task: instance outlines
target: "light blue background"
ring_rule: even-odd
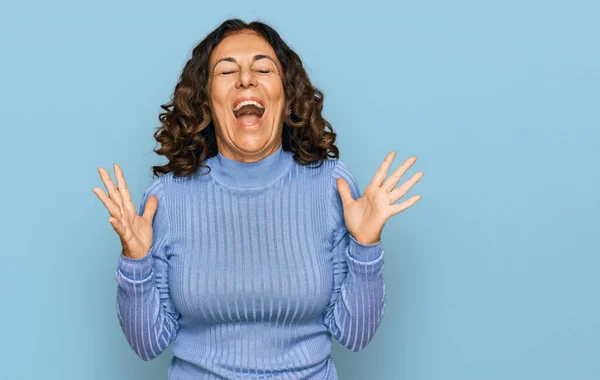
[[[150,181],[150,167],[165,161],[151,152],[161,104],[168,102],[182,67],[199,41],[226,18],[233,16],[270,23],[302,58],[315,85],[325,92],[324,115],[338,132],[341,157],[364,188],[387,152],[397,150],[396,165],[413,154],[419,158],[405,178],[420,170],[426,175],[407,195],[423,195],[417,205],[390,219],[383,232],[388,308],[378,332],[364,351],[354,354],[335,342],[333,354],[341,379],[473,380],[490,379],[600,379],[600,251],[598,247],[600,164],[600,6],[595,1],[456,1],[332,3],[327,1],[111,2],[41,1],[3,2],[0,8],[0,86],[2,177],[1,321],[0,379],[166,379],[171,348],[152,362],[142,362],[128,345],[116,319],[114,274],[120,249],[118,238],[92,188],[103,187],[96,168],[121,164],[137,205]]]

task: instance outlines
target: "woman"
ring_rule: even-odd
[[[237,18],[226,21],[199,43],[185,66],[170,104],[162,105],[161,126],[154,136],[163,146],[155,152],[170,159],[166,165],[153,167],[156,178],[144,192],[139,215],[133,204],[120,166],[114,165],[117,188],[106,170],[98,168],[109,195],[98,188],[93,189],[111,214],[109,220],[121,239],[123,249],[115,275],[118,285],[116,306],[120,325],[132,349],[144,360],[152,360],[175,341],[168,379],[230,378],[275,378],[338,379],[331,357],[331,336],[352,351],[361,351],[371,339],[385,311],[385,285],[383,279],[383,250],[380,237],[386,219],[417,203],[419,195],[395,204],[423,175],[418,173],[396,189],[396,183],[417,158],[411,157],[385,179],[395,153],[388,154],[361,198],[357,182],[339,158],[333,130],[321,114],[324,95],[311,84],[299,58],[270,26],[257,22],[247,24]]]

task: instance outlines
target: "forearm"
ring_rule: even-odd
[[[177,320],[167,312],[161,302],[161,295],[156,285],[160,282],[161,278],[155,278],[156,273],[153,269],[153,261],[156,259],[149,254],[141,259],[132,259],[121,255],[115,277],[118,284],[116,302],[117,312],[121,327],[130,345],[137,355],[144,360],[151,360],[164,351],[176,336],[178,325]]]
[[[381,242],[365,245],[358,243],[353,237],[349,236],[348,244],[344,249],[344,258],[347,264],[347,274],[338,292],[336,301],[327,315],[328,319],[326,323],[331,333],[339,342],[352,351],[360,351],[366,346],[373,336],[382,319],[386,307],[385,292],[385,285],[383,277],[383,250]]]

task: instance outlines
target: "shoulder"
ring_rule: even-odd
[[[153,179],[151,183],[145,188],[144,193],[144,199],[148,198],[149,196],[153,195],[157,197],[162,197],[164,193],[163,188],[163,182],[162,178],[165,176],[163,174],[163,176]]]
[[[176,177],[172,171],[161,175],[153,180],[148,186],[145,191],[151,195],[162,196],[172,194],[176,191],[179,186],[184,185],[192,181],[197,181],[200,176],[195,173],[191,175],[183,177]]]
[[[361,190],[358,182],[353,174],[344,162],[338,159],[336,160],[331,160],[331,167],[329,173],[329,205],[332,209],[328,215],[334,226],[339,226],[343,221],[343,206],[337,185],[337,180],[341,178],[346,181],[350,188],[353,199],[358,199],[361,195]]]
[[[151,196],[155,196],[158,200],[158,205],[157,214],[161,214],[164,207],[164,201],[163,203],[164,196],[163,179],[164,175],[159,177],[152,180],[149,185],[147,185],[143,192],[141,201],[140,201],[138,210],[138,214],[142,215],[146,204],[148,200]]]
[[[304,167],[307,171],[312,171],[323,177],[328,179],[334,183],[336,179],[341,177],[351,181],[355,182],[355,179],[352,173],[343,161],[339,159],[333,159],[329,158],[322,161],[322,164],[314,163],[307,165],[301,165],[297,163],[296,164],[297,167]]]
[[[301,177],[304,181],[310,178],[316,179],[320,186],[323,184],[331,191],[337,192],[336,179],[341,178],[346,180],[350,186],[354,195],[359,192],[358,184],[356,179],[345,163],[339,159],[328,158],[320,162],[316,162],[306,165],[295,163],[297,173],[299,171],[303,173]]]
[[[331,185],[336,193],[338,193],[337,188],[337,178],[343,178],[347,182],[350,188],[353,198],[356,199],[360,196],[360,187],[358,182],[353,174],[347,166],[342,160],[336,159],[338,160],[331,160],[334,162],[331,169],[330,177]]]
[[[145,203],[149,197],[153,195],[157,197],[159,201],[162,201],[165,197],[166,194],[172,193],[172,189],[175,184],[182,180],[173,176],[173,172],[169,172],[158,177],[153,179],[146,187],[143,193],[143,197],[142,202]],[[163,202],[159,202],[159,209]]]
[[[359,185],[355,177],[346,164],[342,161],[338,159],[336,160],[331,160],[331,167],[329,171],[329,202],[328,221],[329,227],[334,238],[334,242],[338,241],[345,231],[345,224],[343,206],[342,200],[337,185],[337,179],[342,178],[349,186],[353,199],[357,199],[361,196]]]

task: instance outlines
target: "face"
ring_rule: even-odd
[[[259,160],[275,152],[281,146],[283,125],[284,90],[281,78],[282,68],[270,44],[253,31],[244,31],[227,36],[213,51],[209,60],[209,72],[208,95],[212,118],[215,127],[218,149],[225,157],[244,162],[251,162]]]

